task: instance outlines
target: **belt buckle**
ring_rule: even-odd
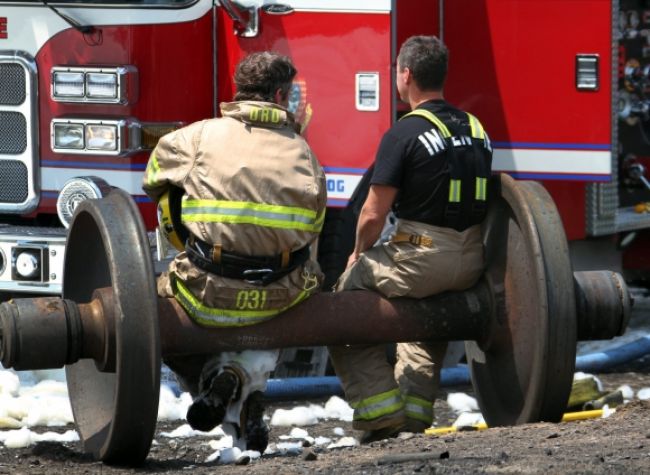
[[[273,270],[269,268],[263,268],[261,269],[248,269],[242,272],[244,278],[243,280],[248,283],[254,285],[264,285],[264,277],[269,276],[267,275],[273,274]],[[247,279],[246,276],[260,276],[256,279]]]

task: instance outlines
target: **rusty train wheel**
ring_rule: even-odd
[[[64,297],[80,303],[91,302],[94,289],[113,288],[114,316],[107,325],[108,357],[103,366],[90,358],[66,367],[69,394],[75,421],[86,451],[107,463],[134,465],[142,463],[149,452],[156,425],[160,383],[160,347],[157,311],[157,300],[151,259],[147,252],[149,245],[143,223],[136,206],[128,194],[121,190],[113,190],[106,199],[86,201],[80,204],[70,229],[64,264]]]
[[[486,279],[494,299],[489,333],[481,342],[466,342],[467,358],[473,384],[481,410],[489,426],[511,425],[539,421],[560,421],[569,397],[575,365],[576,341],[576,312],[573,277],[566,239],[560,218],[552,199],[545,189],[538,183],[517,181],[504,174],[501,179],[501,197],[492,204],[484,228],[487,263]]]

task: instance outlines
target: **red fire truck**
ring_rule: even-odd
[[[451,102],[481,118],[494,144],[494,168],[519,178],[542,180],[558,204],[578,267],[610,259],[610,267],[641,271],[650,269],[645,230],[650,226],[650,187],[645,170],[650,158],[650,7],[642,0],[38,0],[0,1],[0,237],[0,292],[57,293],[61,290],[65,228],[78,201],[101,196],[111,187],[121,187],[133,195],[152,234],[157,224],[155,206],[141,191],[141,179],[150,151],[161,135],[182,125],[219,114],[217,104],[233,96],[232,74],[237,61],[248,52],[268,48],[291,56],[300,71],[291,91],[290,107],[305,126],[305,135],[326,170],[329,208],[319,256],[330,276],[335,274],[349,245],[344,208],[372,159],[382,133],[406,110],[396,97],[393,75],[397,47],[411,34],[436,34],[451,48],[450,73],[445,95]]]

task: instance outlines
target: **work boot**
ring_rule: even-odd
[[[369,443],[386,439],[398,437],[399,433],[405,431],[405,424],[400,424],[396,426],[393,425],[377,429],[365,431],[362,434],[360,438],[360,443],[363,444],[369,444]]]
[[[232,372],[226,370],[208,379],[207,383],[202,391],[189,408],[186,417],[187,421],[193,429],[207,432],[222,423],[225,416],[227,407],[237,390],[239,383],[238,377]]]
[[[426,423],[422,421],[410,418],[407,418],[407,421],[404,430],[415,434],[424,433],[426,429],[431,427],[431,423]]]
[[[246,418],[245,427],[246,449],[264,453],[269,441],[269,434],[270,430],[263,418],[264,414],[263,393],[260,391],[254,391],[249,396],[246,402]]]

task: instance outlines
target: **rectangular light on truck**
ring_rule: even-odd
[[[52,119],[51,126],[51,147],[54,152],[63,153],[105,155],[118,155],[128,153],[138,149],[138,145],[131,142],[128,131],[129,123],[125,120],[113,120],[70,118],[64,119]]]
[[[86,95],[90,98],[111,98],[113,99],[117,97],[117,74],[113,73],[96,73],[88,72],[86,75]]]
[[[88,150],[113,151],[117,150],[118,144],[117,139],[118,141],[117,125],[87,124],[85,130],[86,145]]]
[[[65,72],[62,71],[58,72],[53,72],[52,81],[53,79],[53,95],[61,97],[73,97],[80,98],[84,96],[84,74],[80,72]]]
[[[97,104],[119,104],[123,105],[133,103],[137,100],[138,92],[138,78],[137,69],[133,66],[122,66],[92,67],[72,66],[54,66],[51,71],[51,96],[54,101],[61,102],[67,102]]]
[[[54,149],[67,149],[80,150],[84,148],[84,124],[62,122],[61,123],[52,123],[52,145]]]

